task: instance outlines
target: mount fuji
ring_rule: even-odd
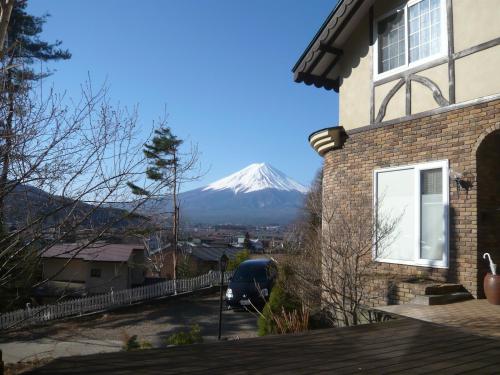
[[[289,177],[282,172],[266,163],[252,164],[241,170],[204,187],[179,194],[182,220],[186,220],[194,224],[245,224],[249,225],[286,224],[294,220],[303,204],[307,188]]]

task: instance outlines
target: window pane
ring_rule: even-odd
[[[384,240],[377,247],[377,256],[384,259],[399,260],[414,260],[414,247],[415,241],[414,228],[414,203],[415,199],[414,190],[414,170],[412,169],[382,172],[377,173],[377,196],[378,208],[377,215],[378,227],[383,227],[384,222],[397,221],[396,229]],[[377,230],[377,239],[382,235],[381,230]]]
[[[429,2],[428,0],[424,0],[419,3],[420,5],[420,13],[424,13],[429,11]]]
[[[414,61],[417,60],[419,55],[418,56],[419,51],[416,47],[415,49],[411,49],[410,52],[410,61]]]
[[[405,64],[405,47],[404,12],[400,11],[386,18],[378,23],[379,59],[379,73],[392,69]]]
[[[421,44],[425,43],[429,43],[430,41],[430,28],[422,28],[420,34],[420,42]]]
[[[423,0],[409,8],[409,35],[410,63],[427,57],[439,53],[441,49],[441,45],[440,41],[441,37],[441,0]]]
[[[442,189],[442,168],[421,171],[421,242],[420,246],[422,259],[435,260],[442,260],[445,246],[445,222]]]

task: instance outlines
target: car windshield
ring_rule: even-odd
[[[266,270],[266,266],[261,264],[257,264],[255,265],[245,265],[238,268],[235,273],[232,280],[236,282],[266,282],[268,279]]]

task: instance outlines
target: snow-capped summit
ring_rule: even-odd
[[[207,186],[180,193],[178,198],[181,206],[181,217],[183,221],[195,224],[232,224],[255,225],[283,225],[292,222],[300,213],[303,206],[307,190],[304,186],[290,178],[280,171],[265,163],[252,164],[241,170],[217,181]],[[172,200],[166,199],[150,200],[145,208],[146,214],[163,214],[171,209]]]
[[[307,193],[307,188],[290,178],[280,171],[266,163],[254,163],[239,171],[226,177],[212,183],[204,188],[203,191],[214,190],[214,191],[231,190],[235,193],[248,193],[268,189],[274,189],[284,191],[297,191],[301,193]]]

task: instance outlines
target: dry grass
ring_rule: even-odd
[[[309,312],[304,305],[300,310],[294,310],[290,312],[285,311],[283,306],[280,314],[272,314],[272,318],[276,325],[277,329],[277,333],[282,334],[303,332],[309,330]]]

